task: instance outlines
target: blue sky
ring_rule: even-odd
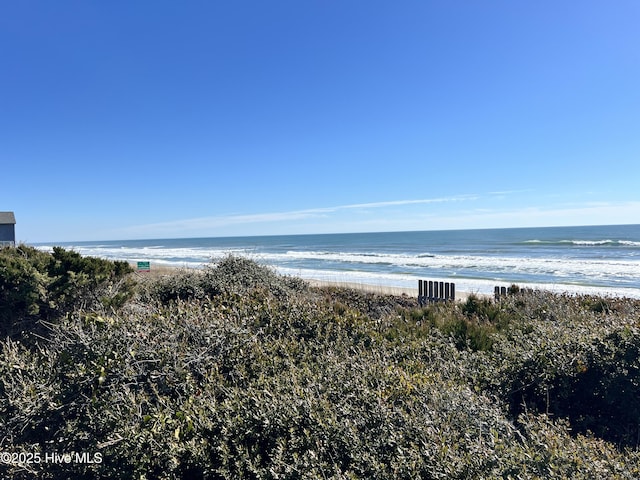
[[[314,1],[38,1],[0,2],[0,210],[16,211],[18,240],[29,242],[148,238],[640,223],[640,4],[637,0],[601,1]]]

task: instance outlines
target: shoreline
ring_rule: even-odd
[[[417,302],[418,294],[418,288],[401,287],[384,285],[353,282],[329,281],[316,279],[302,278],[314,287],[328,287],[349,288],[371,293],[383,295],[405,296],[415,298]],[[460,291],[456,291],[455,298],[456,302],[465,302],[469,296],[474,295],[480,298],[492,298],[492,296],[486,294]]]
[[[375,294],[384,295],[403,296],[418,299],[418,288],[406,287],[387,285],[345,281],[330,280],[291,275],[308,283],[310,286],[320,288],[328,287],[347,288]],[[180,272],[201,272],[203,269],[186,266],[152,265],[150,271],[138,271],[136,262],[129,262],[133,269],[135,275],[154,276],[165,276],[173,275]],[[475,295],[480,298],[492,298],[492,295],[474,292],[456,291],[456,296],[455,301],[464,302],[471,295]]]
[[[147,261],[152,263],[152,270],[168,267],[199,269],[212,265],[229,255],[242,257],[268,267],[280,274],[313,281],[355,284],[370,291],[386,291],[414,296],[420,280],[454,283],[459,298],[463,292],[492,297],[496,286],[507,288],[514,284],[523,289],[542,290],[560,294],[640,299],[640,225],[623,226],[565,227],[521,229],[509,228],[498,231],[389,232],[344,234],[194,238],[79,242],[62,245],[83,255],[122,261]],[[43,250],[52,250],[52,245],[41,245]]]
[[[345,280],[334,278],[319,278],[280,271],[274,267],[270,267],[278,274],[302,279],[311,286],[320,288],[327,287],[350,288],[373,294],[403,296],[418,299],[418,278],[415,282],[415,286],[403,286]],[[594,296],[604,298],[614,298],[639,300],[640,296],[633,293],[621,291],[614,291],[608,288],[589,287],[573,288],[569,285],[553,284],[533,284],[509,282],[497,282],[493,283],[507,288],[514,283],[522,288],[547,291],[552,293],[561,294]],[[134,275],[155,276],[172,275],[179,272],[203,272],[201,266],[196,267],[188,264],[183,265],[151,264],[149,272],[137,271],[137,262],[128,262],[134,270]],[[473,295],[482,299],[493,299],[494,295],[492,292],[465,289],[461,290],[456,289],[456,302],[465,302],[469,296]],[[444,281],[451,281],[451,279],[444,279]]]

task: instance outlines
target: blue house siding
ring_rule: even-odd
[[[15,245],[15,217],[13,212],[0,212],[0,246],[8,245]]]

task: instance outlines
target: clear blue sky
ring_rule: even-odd
[[[632,223],[640,223],[640,8],[638,0],[596,1],[349,1],[36,1],[0,1],[0,210],[16,211],[18,240],[29,242],[147,238]]]

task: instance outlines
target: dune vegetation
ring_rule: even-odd
[[[546,292],[514,292],[498,303],[471,295],[464,303],[418,306],[415,298],[383,295],[336,287],[312,287],[299,278],[280,276],[267,267],[241,257],[229,256],[199,271],[179,270],[167,275],[138,275],[125,263],[89,258],[58,248],[52,254],[23,246],[0,250],[0,478],[81,479],[293,479],[640,478],[640,301],[628,299],[559,295]]]

